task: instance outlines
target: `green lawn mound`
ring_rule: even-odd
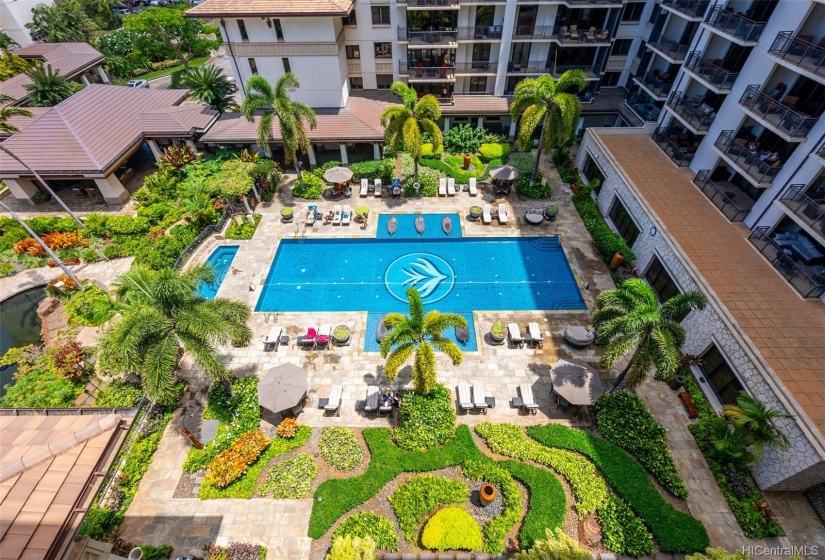
[[[464,510],[457,507],[447,507],[437,512],[425,525],[421,538],[423,547],[427,549],[443,551],[448,550],[480,550],[483,546],[483,540],[481,531],[475,520]]]

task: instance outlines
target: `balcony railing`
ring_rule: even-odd
[[[712,181],[709,178],[710,170],[701,170],[692,181],[702,192],[723,214],[730,222],[742,222],[749,212],[749,210],[740,208]]]
[[[445,8],[459,8],[459,0],[398,0],[397,4],[405,4],[409,7],[430,8],[436,8],[440,7]]]
[[[825,48],[815,45],[801,37],[795,37],[791,31],[779,32],[768,53],[809,72],[825,77]]]
[[[398,27],[398,39],[401,41],[407,41],[422,44],[430,44],[434,45],[454,42],[457,40],[458,30],[434,30],[430,31],[403,27]]]
[[[576,29],[572,29],[573,26],[567,26],[555,25],[553,29],[551,36],[558,41],[567,46],[580,45],[584,45],[596,43],[608,43],[611,39],[611,30],[607,29],[600,29],[590,25],[582,25]]]
[[[817,203],[806,195],[803,190],[806,185],[792,185],[779,198],[780,203],[791,211],[795,216],[814,230],[825,240],[825,205]]]
[[[659,77],[654,76],[652,73],[648,73],[644,76],[633,76],[637,81],[644,85],[644,87],[656,97],[659,98],[665,97],[669,94],[674,82],[669,76],[666,82]]]
[[[474,62],[456,63],[455,66],[455,73],[496,73],[498,64],[497,62],[483,61],[472,61]]]
[[[563,64],[549,63],[544,67],[552,74],[556,77],[558,77],[565,72],[569,70],[581,70],[585,72],[587,78],[598,78],[601,74],[602,67],[598,65],[589,65]]]
[[[765,22],[758,22],[750,19],[740,14],[725,10],[719,6],[714,6],[708,13],[704,22],[714,29],[747,42],[756,42],[760,39],[761,34],[765,27]]]
[[[553,26],[514,26],[513,37],[514,39],[537,38],[551,38],[553,35]]]
[[[458,39],[463,40],[484,39],[482,40],[493,39],[501,39],[503,30],[503,26],[475,26],[471,27],[458,27]]]
[[[623,0],[564,0],[565,3],[569,5],[579,6],[592,5],[619,5],[623,3]]]
[[[422,77],[427,77],[438,78],[440,74],[452,74],[455,68],[454,64],[429,63],[423,62],[419,63],[415,61],[399,61],[399,72],[405,74],[410,73]]]
[[[825,159],[825,143],[823,143],[823,145],[816,151],[816,155],[824,159]]]
[[[686,68],[722,92],[729,92],[733,84],[738,77],[740,73],[730,71],[723,68],[714,61],[702,57],[702,53],[698,51],[694,51],[690,53],[684,68]]]
[[[762,226],[754,229],[748,239],[757,249],[790,284],[805,298],[818,298],[825,294],[825,285],[809,276],[794,262],[793,258],[785,253],[768,235],[768,227]]]
[[[654,141],[670,159],[680,167],[688,167],[694,156],[694,154],[682,147],[676,142],[670,139],[666,128],[659,127],[655,129],[652,137]]]
[[[744,139],[735,139],[733,130],[724,130],[720,135],[716,141],[715,146],[731,158],[731,159],[741,170],[744,173],[759,183],[771,183],[782,167],[779,161],[773,164],[769,164],[760,160],[759,155],[747,149]]]
[[[667,105],[697,132],[704,132],[708,130],[717,113],[709,106],[703,103],[699,99],[698,104],[689,102],[685,99],[682,92],[673,92],[668,100]]]
[[[660,33],[654,33],[647,44],[648,46],[657,50],[671,59],[677,62],[683,62],[687,56],[689,45],[681,44],[665,37]]]
[[[702,17],[709,4],[709,0],[663,0],[662,5],[687,16],[690,18],[695,18]]]
[[[507,64],[507,73],[544,73],[549,70],[548,65],[544,62],[530,61],[528,62],[511,62]]]
[[[818,119],[797,112],[760,90],[760,85],[749,85],[739,100],[739,104],[745,107],[771,124],[781,132],[793,138],[805,138]]]

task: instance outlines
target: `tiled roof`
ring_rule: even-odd
[[[16,116],[10,117],[7,121],[7,123],[17,128],[19,131],[24,129],[30,125],[43,115],[49,112],[52,109],[48,107],[26,107],[25,109],[31,113],[31,117]],[[11,135],[0,132],[0,137],[7,137]]]
[[[186,12],[186,16],[196,18],[257,16],[264,17],[290,17],[325,16],[346,16],[353,9],[354,0],[207,0]]]
[[[459,94],[454,96],[452,105],[445,104],[441,106],[442,114],[447,116],[458,115],[467,115],[471,116],[484,115],[499,115],[503,116],[509,114],[509,99],[505,97],[490,95],[461,95]]]

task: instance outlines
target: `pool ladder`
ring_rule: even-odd
[[[269,323],[271,317],[273,323],[278,323],[279,313],[265,313],[264,315],[265,319],[265,323]]]

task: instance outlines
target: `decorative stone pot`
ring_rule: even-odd
[[[625,256],[623,252],[616,252],[613,256],[610,263],[610,269],[615,271],[623,264],[625,260]]]
[[[346,344],[350,340],[351,336],[351,332],[349,328],[345,325],[339,325],[333,329],[332,334],[333,342],[337,345],[341,345]],[[342,330],[346,330],[346,334],[343,334]],[[336,331],[340,331],[337,334]]]
[[[557,207],[555,210],[551,210],[550,207],[546,207],[548,208],[545,208],[545,217],[549,220],[555,220],[555,218],[558,212],[558,211]]]
[[[471,207],[469,212],[470,220],[472,221],[476,221],[481,217],[482,213],[482,209],[479,207]]]
[[[469,155],[464,155],[463,164],[463,168],[464,170],[468,170],[471,164],[471,155],[467,154]]]
[[[479,494],[480,500],[483,506],[487,506],[495,500],[496,496],[496,491],[495,487],[491,484],[487,483],[483,483],[479,490]]]
[[[507,334],[505,329],[502,329],[502,332],[499,334],[494,333],[491,327],[490,336],[493,343],[497,345],[503,343]]]
[[[293,222],[292,221],[294,216],[294,212],[290,212],[286,215],[282,209],[281,215],[282,219],[282,222],[287,223]]]
[[[128,560],[142,560],[144,554],[142,549],[138,547],[134,547],[129,553],[128,556]]]
[[[676,376],[674,379],[667,383],[669,384],[670,389],[674,390],[678,390],[684,385],[685,381],[684,377],[682,376]]]

